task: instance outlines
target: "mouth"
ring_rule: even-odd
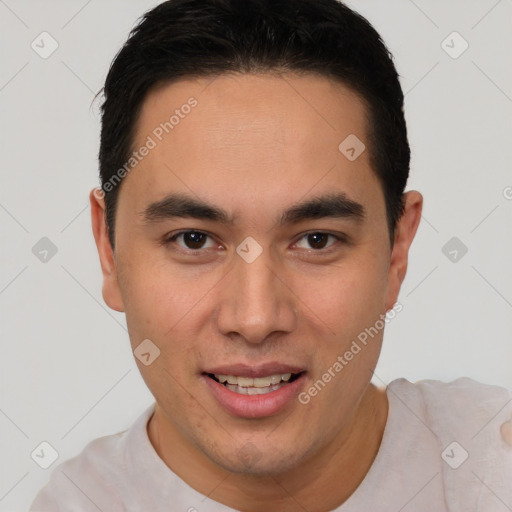
[[[254,377],[241,376],[218,373],[205,373],[206,376],[222,385],[230,391],[243,395],[262,395],[274,392],[291,384],[299,378],[305,371],[296,372],[276,373],[264,376]]]
[[[203,381],[206,385],[205,391],[210,394],[220,407],[230,415],[250,419],[262,418],[276,415],[298,403],[296,398],[307,382],[306,378],[307,370],[303,367],[290,365],[277,362],[269,362],[255,366],[243,364],[224,365],[218,367],[205,369],[201,376]]]

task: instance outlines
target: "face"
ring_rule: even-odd
[[[368,148],[365,106],[358,96],[340,84],[319,76],[289,76],[237,75],[177,82],[151,93],[144,103],[132,147],[152,146],[123,180],[117,205],[115,255],[109,246],[101,215],[97,215],[95,229],[104,275],[104,298],[112,308],[125,312],[133,350],[148,339],[161,353],[149,366],[136,362],[157,403],[168,433],[216,464],[232,472],[260,474],[279,473],[295,467],[336,440],[346,428],[368,386],[380,352],[383,330],[355,349],[353,343],[364,330],[374,325],[394,305],[405,271],[407,250],[416,227],[408,229],[406,240],[390,248],[383,191],[371,167],[367,148],[354,161],[338,147],[352,133]],[[173,113],[172,128],[161,128]],[[95,206],[101,214],[101,200]]]

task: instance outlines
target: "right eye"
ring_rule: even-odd
[[[184,230],[166,238],[165,243],[167,245],[173,243],[175,243],[181,247],[190,251],[196,252],[202,249],[208,249],[216,246],[214,241],[212,239],[209,245],[206,245],[207,241],[211,237],[207,234],[203,232],[195,230]]]

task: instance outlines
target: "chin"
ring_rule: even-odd
[[[248,442],[240,447],[237,452],[228,455],[216,453],[208,455],[215,463],[227,471],[237,474],[265,477],[268,476],[276,476],[287,472],[295,468],[301,458],[296,449],[292,446],[277,452],[275,445],[267,441],[264,447],[255,443]]]

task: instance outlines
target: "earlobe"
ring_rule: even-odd
[[[407,269],[409,250],[418,228],[421,217],[423,202],[423,197],[418,191],[410,191],[404,194],[404,199],[405,205],[404,212],[396,227],[393,247],[388,275],[388,291],[386,303],[386,310],[391,309],[397,300],[401,285],[405,277]]]
[[[90,192],[91,217],[93,233],[97,248],[103,276],[103,285],[102,289],[103,297],[106,303],[110,308],[120,312],[124,311],[124,307],[118,281],[117,268],[114,253],[109,239],[105,216],[105,205],[103,192],[96,188]]]

